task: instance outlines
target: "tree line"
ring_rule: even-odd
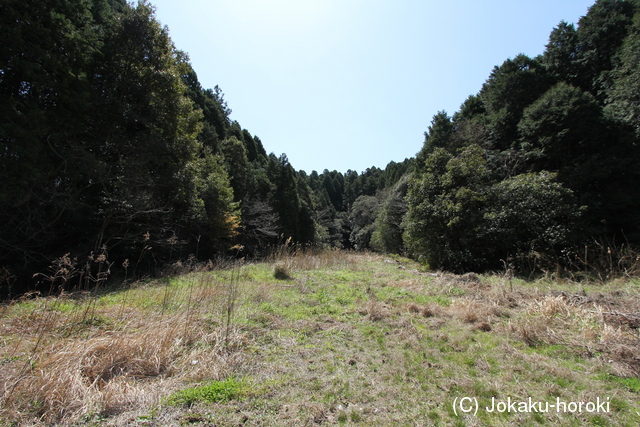
[[[155,18],[153,6],[144,0],[132,5],[123,0],[8,0],[0,3],[0,30],[3,43],[0,49],[0,249],[1,285],[26,289],[33,285],[32,273],[44,271],[56,258],[83,261],[107,254],[114,269],[123,264],[137,274],[152,274],[167,263],[189,257],[206,260],[220,255],[261,256],[269,247],[286,241],[351,247],[348,209],[361,194],[371,195],[404,172],[391,165],[385,171],[373,168],[363,174],[328,172],[307,174],[295,170],[285,155],[267,154],[262,142],[230,117],[231,111],[220,88],[204,89],[186,54],[174,46],[167,32]]]
[[[416,158],[416,167],[409,183],[404,235],[408,250],[436,267],[455,271],[497,269],[504,262],[520,268],[535,268],[545,261],[551,264],[566,262],[581,255],[594,238],[607,240],[613,245],[640,243],[640,185],[638,168],[640,136],[640,3],[636,1],[598,0],[579,21],[577,27],[562,21],[552,32],[543,54],[534,58],[521,54],[496,66],[478,93],[469,97],[452,117],[442,111],[435,115],[425,136],[424,146]]]
[[[537,259],[566,257],[594,236],[623,239],[635,245],[640,239],[638,219],[638,181],[640,26],[638,1],[598,0],[576,26],[562,22],[552,32],[544,53],[534,59],[521,54],[495,67],[479,92],[469,97],[452,117],[441,111],[434,116],[417,157],[360,172],[296,171],[285,155],[267,154],[261,140],[230,118],[231,112],[221,88],[203,89],[185,53],[176,48],[147,1],[130,4],[123,0],[5,0],[0,6],[0,148],[0,285],[28,289],[33,283],[31,276],[65,254],[80,260],[100,254],[138,274],[152,274],[168,263],[189,257],[203,261],[221,255],[260,257],[274,245],[287,241],[360,250],[367,249],[406,254],[427,261],[431,267],[460,271],[496,268],[501,262],[530,263]]]

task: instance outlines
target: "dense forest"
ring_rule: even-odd
[[[145,0],[132,5],[123,0],[4,0],[0,5],[0,180],[0,285],[3,293],[33,288],[41,272],[56,261],[91,276],[91,261],[108,259],[111,270],[130,275],[156,274],[168,263],[186,259],[205,260],[219,256],[260,257],[282,242],[405,254],[426,261],[430,267],[455,271],[497,269],[508,263],[517,269],[535,269],[569,260],[594,241],[640,244],[640,172],[636,166],[640,156],[640,2],[628,0],[598,0],[576,26],[563,22],[552,30],[544,53],[534,59],[521,54],[495,67],[478,93],[469,97],[452,117],[442,110],[434,116],[415,158],[361,171],[296,171],[285,155],[268,154],[261,140],[230,118],[231,112],[221,88],[203,89],[186,53],[177,49]]]

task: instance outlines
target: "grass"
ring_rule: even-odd
[[[2,308],[0,352],[0,420],[9,425],[256,425],[372,425],[387,426],[426,425],[573,426],[586,425],[631,426],[640,424],[640,342],[635,315],[640,309],[640,283],[632,281],[586,282],[547,280],[528,282],[499,275],[454,275],[422,271],[417,264],[402,258],[332,251],[303,253],[287,250],[265,263],[240,264],[220,270],[200,271],[133,285],[123,290],[85,296],[37,297],[14,302]],[[583,402],[610,399],[609,413],[505,412],[456,413],[453,403],[463,397],[475,397],[481,409],[491,405],[492,399]],[[288,277],[276,277],[280,267]]]
[[[190,407],[197,403],[213,403],[229,401],[242,397],[242,383],[232,377],[222,381],[213,381],[207,384],[195,387],[187,388],[176,392],[167,398],[167,402],[169,405]]]

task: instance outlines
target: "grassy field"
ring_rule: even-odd
[[[412,261],[396,257],[328,251],[314,254],[283,255],[273,262],[241,264],[135,284],[113,292],[26,298],[0,307],[0,383],[2,390],[0,421],[7,425],[182,426],[303,426],[326,425],[405,426],[640,426],[640,282],[631,280],[605,283],[580,283],[552,279],[527,282],[504,275],[453,275],[424,271]]]

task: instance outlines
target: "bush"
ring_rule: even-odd
[[[273,275],[275,279],[280,280],[291,280],[292,278],[286,266],[280,265],[275,265]]]

